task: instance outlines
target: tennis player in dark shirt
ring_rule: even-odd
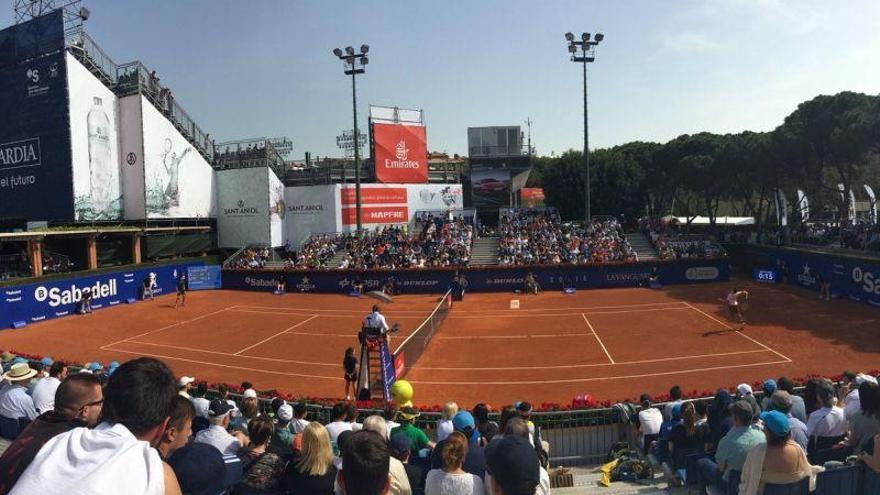
[[[358,362],[356,357],[354,355],[354,349],[350,347],[346,349],[343,361],[345,388],[345,399],[350,401],[351,397],[349,391],[349,387],[351,388],[352,394],[356,393],[357,382],[358,378],[357,367]]]

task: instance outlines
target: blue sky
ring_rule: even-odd
[[[528,116],[533,120],[532,140],[541,155],[582,147],[582,111],[580,67],[568,61],[564,32],[601,31],[606,35],[589,70],[591,147],[604,147],[635,140],[664,141],[681,134],[706,130],[718,133],[772,129],[804,99],[845,90],[880,94],[880,2],[872,1],[647,1],[459,0],[289,1],[167,0],[135,1],[86,0],[92,14],[86,29],[117,63],[138,59],[157,73],[192,117],[217,139],[288,135],[294,142],[294,159],[309,151],[314,155],[340,155],[334,137],[351,125],[350,83],[330,51],[337,46],[371,44],[370,64],[358,83],[360,126],[365,127],[368,103],[425,109],[430,150],[466,153],[466,127],[486,125],[523,125]],[[0,15],[2,26],[12,23],[11,2],[4,2]]]

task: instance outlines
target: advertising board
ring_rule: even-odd
[[[118,101],[116,95],[87,69],[71,54],[67,53],[66,60],[69,95],[69,112],[71,141],[75,219],[79,221],[114,220],[122,218],[123,209],[118,134],[119,122]]]
[[[143,121],[140,95],[125,96],[119,100],[120,128],[120,150],[122,162],[121,169],[124,216],[126,220],[138,220],[146,218],[143,132]]]
[[[318,186],[289,187],[284,189],[284,202],[286,209],[286,213],[284,217],[286,241],[296,250],[312,233],[332,233],[339,232],[341,228],[338,206],[339,190],[337,185]]]
[[[143,132],[146,214],[147,218],[199,218],[212,217],[215,211],[214,176],[212,167],[205,159],[168,119],[147,100],[141,96],[141,104]]]
[[[880,307],[880,265],[854,259],[790,251],[777,250],[766,253],[768,264],[775,267],[780,283],[792,284],[818,292],[821,279],[830,282],[831,294],[833,298],[846,299]]]
[[[269,180],[268,167],[221,170],[216,172],[217,190],[217,214],[218,246],[226,248],[238,248],[251,244],[262,244],[266,245],[270,242],[269,195]]]
[[[471,171],[471,186],[473,203],[473,207],[478,209],[485,208],[489,209],[510,206],[511,177],[508,169],[477,169]]]
[[[270,245],[273,247],[278,247],[283,245],[285,239],[284,232],[284,218],[287,211],[284,199],[285,191],[284,185],[276,175],[273,170],[268,169],[269,205],[268,203],[270,238]]]
[[[373,143],[373,153],[377,181],[384,183],[428,183],[428,176],[426,130],[424,126],[418,125],[384,124],[372,123]]]

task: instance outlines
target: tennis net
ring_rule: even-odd
[[[396,378],[402,378],[412,368],[428,346],[436,332],[441,326],[449,311],[451,298],[451,290],[448,290],[428,317],[395,349],[393,358]]]

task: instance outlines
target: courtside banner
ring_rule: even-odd
[[[391,187],[383,186],[379,187],[362,185],[360,193],[361,197],[361,204],[407,204],[407,200],[408,196],[406,187]],[[356,205],[356,189],[353,187],[346,187],[341,190],[341,204],[344,206]]]
[[[424,126],[372,123],[374,155],[377,181],[385,183],[428,183],[428,175],[426,131]]]
[[[29,323],[75,314],[84,289],[88,287],[93,295],[92,304],[93,310],[114,306],[132,299],[139,299],[144,279],[151,273],[155,273],[157,286],[154,290],[154,296],[175,293],[177,278],[191,267],[204,266],[203,262],[193,262],[183,264],[169,265],[58,280],[4,288],[0,314],[3,319],[0,324],[7,328],[17,321]]]
[[[534,274],[543,291],[561,291],[563,286],[581,289],[646,286],[652,271],[656,267],[661,284],[672,284],[720,282],[729,280],[729,265],[727,259],[716,260],[694,260],[670,262],[587,266],[494,268],[463,270],[472,292],[511,292],[522,289],[525,276],[530,272]],[[364,284],[366,291],[378,290],[390,277],[394,278],[397,292],[403,294],[430,293],[442,293],[450,288],[456,270],[386,270],[362,271],[328,270],[292,272],[223,270],[223,288],[272,292],[280,275],[285,277],[288,292],[349,294],[353,284],[358,280]]]
[[[361,224],[396,224],[407,223],[409,220],[409,213],[407,205],[398,206],[391,205],[387,206],[383,206],[361,207]],[[356,225],[356,207],[347,207],[342,209],[342,218],[343,226],[347,226]]]

